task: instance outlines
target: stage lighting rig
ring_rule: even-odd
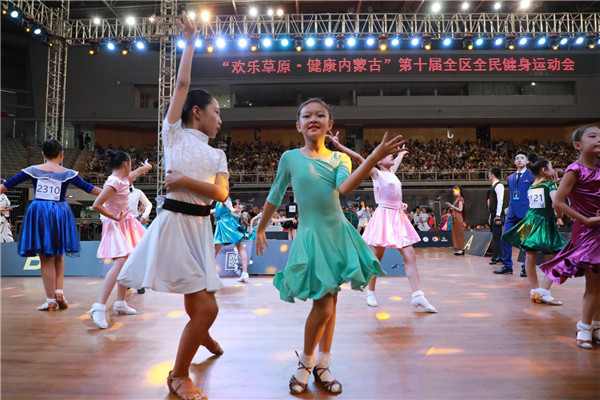
[[[378,46],[381,51],[386,51],[388,46],[388,37],[385,35],[381,35],[379,38]]]
[[[514,50],[515,48],[516,36],[514,35],[507,35],[505,39],[505,48],[509,50]]]
[[[473,50],[474,46],[473,41],[473,35],[467,34],[466,33],[463,37],[463,49],[472,50]]]
[[[429,35],[423,35],[421,39],[421,48],[422,48],[428,51],[429,50],[431,50],[431,36]]]

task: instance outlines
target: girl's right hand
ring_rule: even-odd
[[[121,221],[127,216],[129,212],[121,212],[117,217],[115,220],[115,221],[119,222]]]
[[[398,135],[391,140],[387,141],[388,132],[386,131],[384,135],[380,144],[375,148],[371,154],[378,162],[390,154],[394,154],[402,151],[402,147],[406,141],[401,140],[402,135]]]
[[[265,252],[265,248],[270,246],[268,244],[265,233],[266,232],[257,230],[255,237],[255,241],[256,255],[258,255],[263,256]]]
[[[182,14],[182,18],[183,22],[176,20],[177,23],[181,29],[181,33],[185,40],[187,44],[195,45],[195,42],[198,37],[199,33],[195,24],[193,20],[187,16],[187,12],[183,10]]]
[[[597,211],[596,216],[588,218],[585,224],[592,227],[600,224],[600,209],[598,210]]]
[[[339,148],[340,143],[339,136],[339,132],[338,130],[334,136],[330,130],[326,135],[326,139],[327,138],[333,143],[336,148]]]

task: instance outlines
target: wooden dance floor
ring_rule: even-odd
[[[447,249],[416,249],[422,282],[429,299],[439,310],[438,314],[414,313],[410,306],[410,289],[406,277],[380,278],[377,290],[380,307],[367,308],[364,294],[345,289],[340,294],[331,370],[344,385],[341,399],[600,399],[600,348],[586,350],[575,347],[574,327],[580,317],[584,280],[579,278],[553,288],[553,295],[564,302],[564,306],[556,307],[532,304],[528,299],[527,280],[516,275],[493,276],[487,259],[468,256],[456,257]],[[35,309],[43,302],[42,280],[35,278],[2,278],[2,363],[1,367],[2,399],[170,399],[164,380],[173,363],[180,333],[187,320],[183,311],[182,296],[148,291],[142,295],[130,290],[127,301],[140,313],[134,316],[117,316],[107,312],[109,329],[99,331],[85,313],[100,294],[101,278],[65,278],[65,293],[70,302],[69,310],[57,312],[40,312]],[[217,295],[220,312],[211,332],[226,351],[221,357],[213,357],[201,347],[189,372],[195,383],[204,389],[210,399],[293,399],[288,390],[288,381],[296,366],[294,350],[302,348],[303,326],[311,302],[286,303],[280,300],[270,277],[253,277],[244,286],[231,279],[223,279],[227,287]],[[299,398],[320,399],[331,397],[311,380],[307,392]]]

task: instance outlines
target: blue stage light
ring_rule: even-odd
[[[265,48],[270,48],[272,44],[272,39],[270,37],[266,37],[262,39],[262,46]]]
[[[475,40],[475,45],[479,47],[480,45],[481,47],[484,43],[484,39],[480,37]]]
[[[449,37],[447,37],[443,39],[442,44],[446,47],[450,46],[452,42],[452,39]]]
[[[521,37],[518,42],[519,45],[522,46],[526,45],[528,41],[528,38],[526,37]]]
[[[494,41],[494,45],[497,46],[501,46],[503,44],[504,40],[502,37],[497,37]]]
[[[350,47],[352,47],[356,45],[356,39],[353,37],[349,37],[347,40],[346,44]]]
[[[567,44],[569,40],[568,37],[562,37],[559,42],[560,45],[565,45]]]
[[[139,50],[144,50],[145,48],[145,43],[143,41],[139,40],[137,40],[135,44],[136,48]]]
[[[547,38],[542,36],[543,37],[539,37],[537,41],[538,46],[544,46],[547,42]]]
[[[420,38],[416,37],[413,37],[410,42],[413,47],[419,46],[420,42]]]
[[[316,40],[314,38],[310,37],[306,39],[306,43],[307,47],[312,47],[316,44]]]
[[[376,38],[370,37],[368,39],[367,37],[366,45],[370,47],[374,46],[376,42],[375,39]]]
[[[400,39],[396,37],[395,37],[390,41],[392,42],[390,42],[392,46],[396,47],[400,45]]]
[[[280,41],[280,43],[282,47],[286,47],[289,46],[290,42],[289,39],[285,38],[282,38]]]
[[[237,43],[239,48],[245,49],[248,45],[248,40],[246,38],[242,37],[243,38],[239,38]]]
[[[115,50],[116,47],[114,43],[112,42],[108,42],[106,45],[106,47],[107,49],[112,51]]]
[[[584,43],[584,37],[579,37],[575,40],[575,44],[577,45],[580,45]]]
[[[334,44],[334,39],[330,37],[327,37],[325,40],[325,46],[328,47],[332,47]]]
[[[183,49],[185,46],[185,41],[183,39],[179,39],[177,42],[177,47],[181,49]]]

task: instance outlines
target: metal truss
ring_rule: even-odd
[[[47,80],[46,95],[45,130],[45,139],[53,139],[62,140],[62,136],[64,128],[65,100],[66,88],[66,74],[68,47],[64,40],[60,38],[52,41],[53,45],[48,50]]]
[[[239,35],[250,36],[270,35],[274,37],[285,36],[293,37],[341,35],[354,35],[358,37],[372,35],[396,35],[408,37],[413,35],[428,34],[434,39],[451,35],[457,37],[467,34],[473,34],[489,37],[502,34],[527,35],[546,35],[550,34],[571,35],[594,33],[600,33],[600,13],[523,14],[519,13],[501,14],[466,14],[457,13],[453,14],[311,14],[289,15],[281,17],[259,16],[255,18],[244,16],[216,16],[209,22],[198,22],[201,35],[206,37],[217,36],[234,37]],[[125,38],[140,38],[158,42],[171,25],[161,16],[154,19],[148,18],[139,19],[134,26],[129,26],[119,19],[104,19],[100,25],[95,25],[92,20],[70,20],[71,33],[65,38],[72,44],[84,44],[90,40],[105,40]]]
[[[157,197],[165,194],[164,186],[165,168],[163,157],[164,153],[161,131],[162,129],[164,116],[174,90],[176,81],[176,59],[175,35],[179,29],[176,23],[177,13],[177,0],[161,0],[160,9],[161,24],[155,25],[159,28],[156,32],[160,32],[159,83],[158,112],[157,153],[157,161],[156,165],[157,177],[157,185],[156,187]]]

